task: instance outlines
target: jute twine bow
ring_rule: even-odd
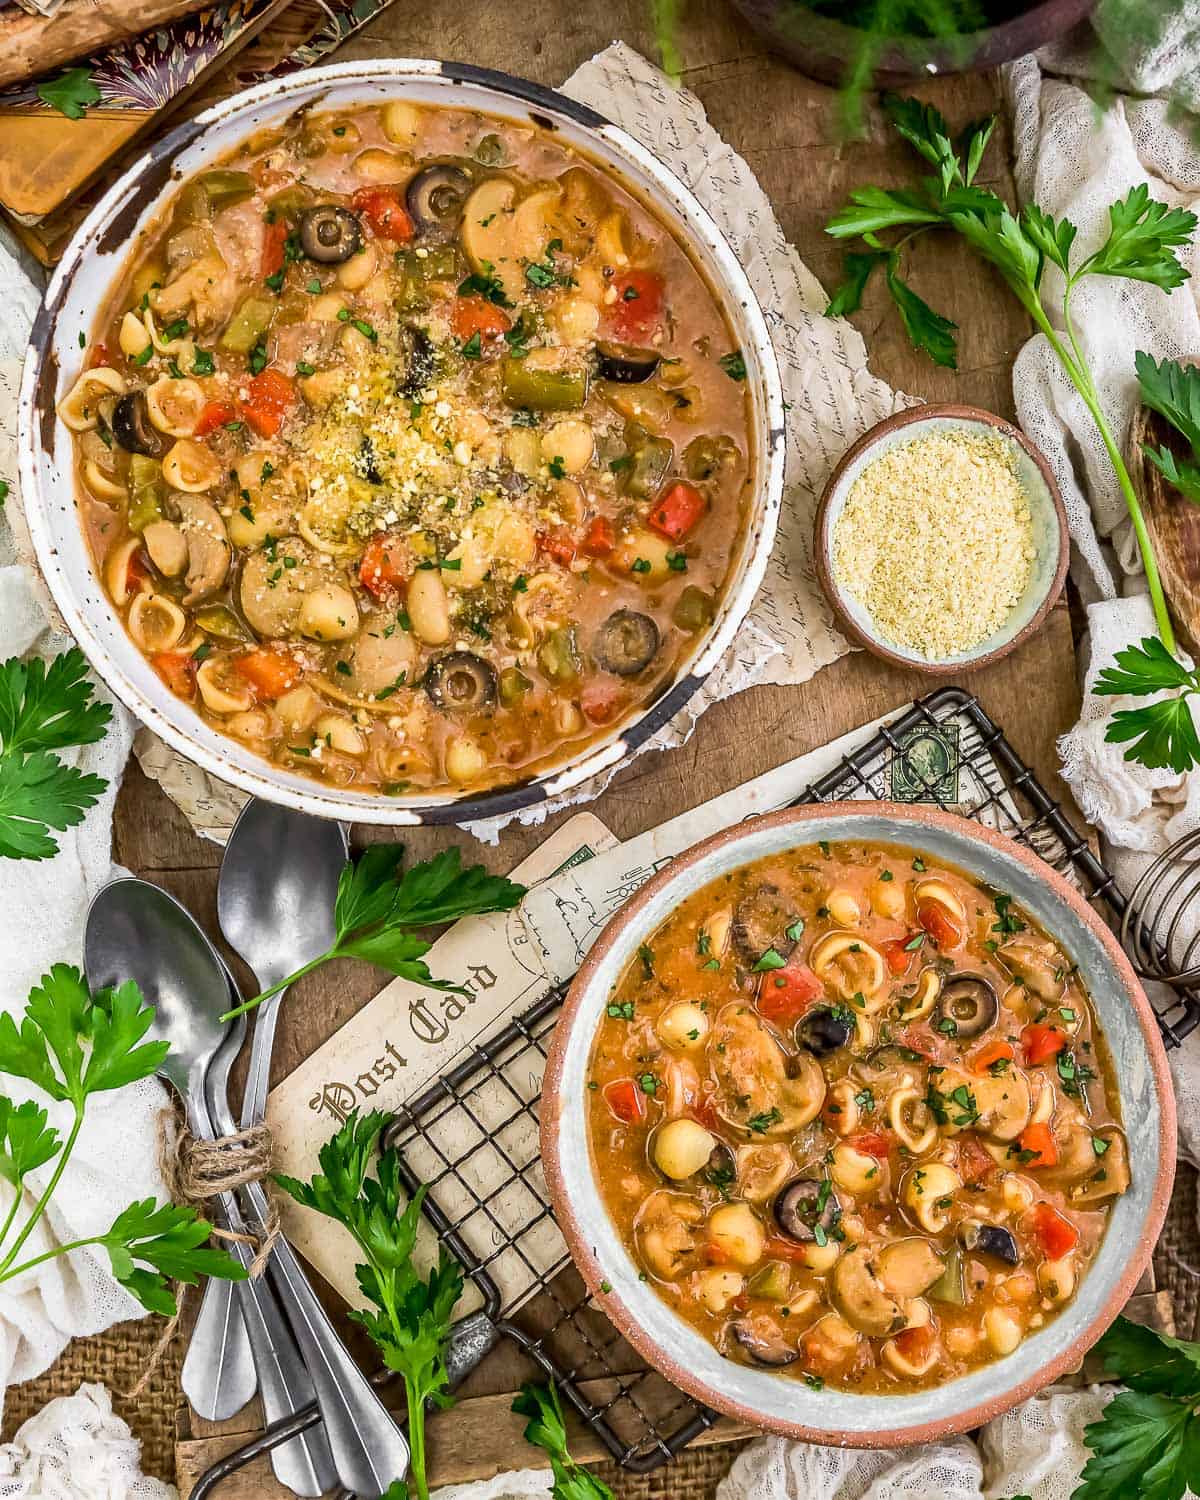
[[[173,1106],[160,1114],[158,1152],[159,1164],[170,1201],[187,1203],[199,1209],[221,1194],[267,1178],[273,1167],[273,1139],[265,1123],[210,1141],[199,1140],[177,1119]],[[278,1210],[273,1197],[268,1197],[268,1217],[256,1233],[241,1232],[213,1223],[212,1235],[214,1239],[254,1246],[256,1254],[248,1274],[253,1278],[260,1277],[281,1234]],[[179,1329],[190,1287],[174,1282],[177,1311],[168,1321],[136,1385],[126,1395],[133,1399],[143,1392]]]

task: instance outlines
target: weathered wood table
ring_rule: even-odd
[[[827,217],[854,184],[906,182],[911,166],[907,151],[874,118],[868,140],[839,140],[832,95],[768,55],[722,0],[691,0],[681,38],[685,84],[699,95],[715,128],[746,158],[775,204],[785,232],[826,286],[837,278],[840,252],[821,230]],[[799,688],[757,688],[711,708],[686,746],[667,755],[645,755],[618,777],[594,809],[619,837],[625,838],[929,690],[931,682],[855,652]],[[456,0],[402,0],[344,47],[338,56],[434,56],[496,67],[554,85],[616,36],[653,57],[649,0],[523,0],[522,5],[464,7]],[[1012,415],[1011,361],[1030,330],[1026,317],[996,279],[958,243],[931,238],[913,259],[913,284],[959,325],[961,370],[945,372],[912,351],[876,291],[856,320],[866,335],[873,370],[899,389],[930,400],[959,400]],[[1077,717],[1079,703],[1071,625],[1065,603],[1059,603],[1036,638],[990,671],[962,678],[1056,795],[1062,793],[1054,741]],[[215,932],[214,902],[219,849],[195,837],[172,803],[131,764],[117,807],[115,855],[127,866],[174,891]],[[501,1348],[471,1378],[463,1404],[432,1428],[432,1470],[437,1480],[475,1478],[532,1461],[507,1402],[522,1373],[514,1351]],[[274,1079],[283,1077],[380,987],[382,975],[346,965],[299,986],[282,1011]],[[235,1445],[258,1421],[255,1406],[221,1428],[183,1418],[179,1451],[181,1493],[209,1463]],[[995,78],[971,77],[941,81],[923,90],[956,124],[1002,107]],[[506,871],[545,835],[515,827],[480,858]],[[221,1488],[222,1497],[280,1496],[262,1462]],[[1011,198],[1008,133],[1000,128],[982,175]],[[446,842],[447,832],[420,830],[409,840],[416,856]],[[285,22],[255,45],[259,53],[287,43]]]

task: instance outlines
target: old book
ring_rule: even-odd
[[[0,13],[0,86],[28,79],[31,75],[42,74],[95,52],[133,38],[203,7],[204,0],[64,0],[54,5],[38,0],[37,13],[27,14],[27,6],[13,5]]]

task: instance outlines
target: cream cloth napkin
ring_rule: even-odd
[[[126,1423],[114,1414],[110,1396],[102,1385],[84,1383],[73,1396],[56,1398],[23,1424],[11,1442],[0,1447],[0,1500],[178,1500],[176,1487],[142,1475],[140,1464],[140,1444]]]

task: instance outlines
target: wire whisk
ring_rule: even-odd
[[[1182,990],[1200,981],[1200,829],[1179,839],[1152,862],[1129,894],[1120,927],[1120,939],[1139,975]]]

